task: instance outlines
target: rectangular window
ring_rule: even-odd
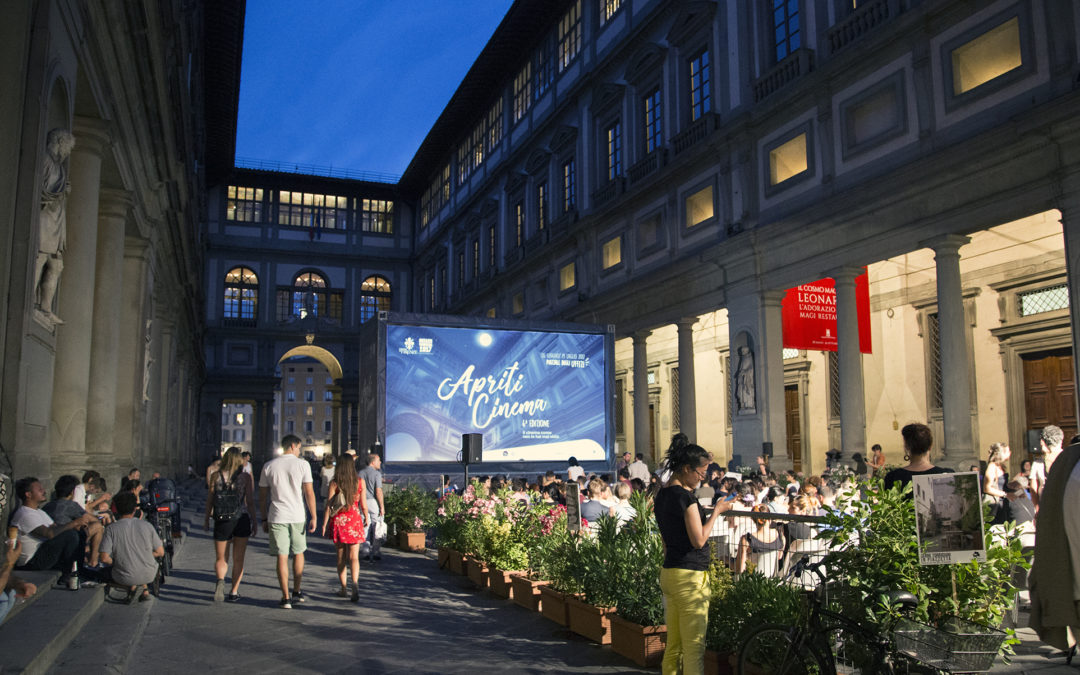
[[[602,252],[602,269],[608,269],[621,263],[622,243],[621,236],[617,236],[603,244]]]
[[[485,157],[485,145],[484,147],[486,127],[484,120],[481,120],[473,131],[471,144],[472,146],[472,167],[475,171],[483,162]]]
[[[555,68],[551,53],[551,44],[549,40],[545,40],[537,49],[534,55],[534,65],[533,69],[535,78],[535,84],[533,88],[534,99],[539,100],[548,89],[553,81]]]
[[[294,390],[288,390],[286,393],[286,400],[289,401],[295,401],[296,399],[296,391]]]
[[[295,422],[292,420],[286,420],[286,433],[295,433]]]
[[[1022,292],[1018,294],[1019,313],[1021,317],[1031,316],[1036,314],[1058,310],[1067,309],[1069,305],[1068,289],[1066,283],[1033,291]]]
[[[776,62],[780,62],[800,47],[801,40],[799,0],[772,0],[773,7],[772,14],[772,20]]]
[[[490,307],[485,313],[488,318],[496,318],[496,308],[494,307]]]
[[[513,295],[512,302],[512,314],[516,315],[524,313],[524,301],[522,292],[519,292]]]
[[[333,399],[333,392],[329,390],[325,391],[324,392],[324,401],[332,401]]]
[[[503,138],[503,101],[500,96],[495,102],[489,110],[487,121],[487,150],[489,155],[496,148]]]
[[[960,95],[1015,69],[1022,65],[1019,18],[1014,17],[955,49],[951,53],[954,95]]]
[[[358,199],[360,228],[364,232],[369,232],[387,234],[393,234],[393,214],[394,202],[388,200]]]
[[[650,249],[659,243],[660,231],[660,215],[654,215],[638,224],[638,249],[639,253]]]
[[[305,409],[305,415],[308,417],[313,417],[314,415],[314,406],[306,406]]]
[[[480,266],[480,244],[479,239],[475,239],[473,242],[472,271],[472,275],[474,279],[479,276]]]
[[[488,263],[490,271],[496,269],[496,249],[497,251],[496,227],[493,225],[489,227],[489,259]]]
[[[709,54],[708,50],[704,50],[690,60],[690,103],[691,121],[698,120],[711,110],[711,90]]]
[[[537,189],[537,230],[543,230],[547,221],[547,186],[546,181],[538,184]]]
[[[451,166],[449,162],[443,168],[441,179],[441,194],[440,207],[448,202],[449,202],[451,194]]]
[[[625,435],[625,413],[624,409],[625,389],[625,380],[620,378],[616,380],[616,388],[614,408],[615,428],[616,435],[620,436]]]
[[[305,420],[304,425],[304,429],[306,433],[312,433],[314,426],[314,421],[309,419],[310,420]]]
[[[941,411],[943,407],[943,387],[940,344],[940,325],[939,316],[936,312],[927,315],[927,344],[929,355],[927,360],[929,368],[928,378],[929,382],[929,409],[937,411]]]
[[[306,384],[309,385],[313,384],[313,377],[310,376],[306,378]]]
[[[560,284],[559,287],[561,292],[573,288],[576,284],[576,276],[575,263],[571,262],[560,268],[559,275]]]
[[[570,159],[562,166],[563,186],[563,212],[568,213],[574,210],[576,206],[575,164],[574,159]]]
[[[621,159],[622,155],[621,138],[621,122],[615,121],[606,131],[607,167],[607,180],[611,181],[620,176],[622,172],[622,166]]]
[[[524,244],[525,228],[525,210],[523,201],[515,204],[516,246],[520,247]]]
[[[309,227],[319,229],[345,229],[347,224],[348,198],[339,196],[286,191],[278,191],[278,224],[299,227]]]
[[[464,251],[459,251],[457,258],[458,284],[458,288],[465,286],[465,255]]]
[[[222,429],[221,433],[222,437],[222,442],[227,443],[231,442],[231,433],[229,429]]]
[[[680,399],[680,394],[679,390],[680,384],[680,371],[678,367],[671,367],[670,372],[671,402],[672,408],[672,430],[681,430]]]
[[[532,79],[531,62],[526,62],[514,79],[513,85],[514,117],[515,122],[519,121],[527,112],[532,102]]]
[[[329,434],[332,432],[332,420],[325,420],[323,425],[324,433]]]
[[[644,97],[645,149],[647,153],[651,153],[662,145],[662,114],[661,90],[657,88]]]
[[[773,149],[769,153],[770,185],[776,185],[806,171],[808,167],[807,146],[807,135],[803,133]]]
[[[686,200],[686,224],[687,228],[693,227],[714,217],[713,186],[708,186],[690,195]]]
[[[600,0],[601,8],[600,17],[601,25],[605,24],[608,21],[618,12],[622,4],[622,0]]]
[[[262,222],[262,212],[263,190],[259,188],[254,188],[234,186],[228,186],[227,191],[226,216],[227,220],[246,222]]]
[[[435,310],[436,290],[436,284],[434,276],[429,276],[429,285],[428,304],[429,310]]]
[[[314,401],[314,390],[305,390],[304,395],[304,402],[310,402]]]
[[[471,162],[470,145],[467,140],[458,148],[457,155],[457,183],[460,187],[468,180],[472,167]]]
[[[582,48],[582,0],[576,0],[562,17],[559,22],[556,33],[557,39],[559,66],[559,72],[565,70]]]

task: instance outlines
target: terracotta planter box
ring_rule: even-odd
[[[502,598],[512,598],[513,590],[511,583],[511,574],[517,573],[510,571],[503,571],[492,566],[488,568],[488,576],[489,590],[495,595]]]
[[[463,558],[463,554],[453,549],[447,549],[448,553],[447,566],[450,571],[455,574],[460,575],[464,575]]]
[[[614,613],[614,607],[596,607],[577,598],[572,597],[567,599],[569,622],[569,628],[575,633],[600,644],[611,644],[610,615]]]
[[[470,581],[480,589],[486,589],[488,584],[487,566],[482,562],[470,557],[465,557],[465,572]]]
[[[426,536],[424,532],[402,532],[398,534],[398,547],[402,550],[412,552],[418,552],[426,550]]]
[[[540,610],[543,616],[555,622],[561,626],[569,626],[569,608],[566,600],[568,596],[545,585],[539,587],[541,598]]]
[[[532,611],[540,611],[541,607],[541,593],[540,588],[548,582],[540,580],[531,580],[523,573],[511,573],[510,579],[512,588],[512,597],[515,603]]]
[[[613,613],[609,616],[610,626],[611,646],[613,651],[628,658],[638,665],[644,667],[654,667],[661,663],[666,645],[667,625],[653,626],[644,626],[625,620]]]
[[[437,548],[437,567],[441,569],[448,565],[449,553],[450,549],[441,546]]]
[[[709,650],[705,650],[704,675],[733,675],[735,671],[736,654],[720,653]]]

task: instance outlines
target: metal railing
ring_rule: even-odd
[[[236,157],[234,163],[236,168],[340,178],[380,183],[397,184],[400,180],[402,175],[379,172],[361,171],[337,167],[312,164],[241,157]]]

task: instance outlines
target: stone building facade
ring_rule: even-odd
[[[0,215],[0,299],[0,440],[15,476],[36,475],[48,484],[60,474],[98,469],[113,488],[131,466],[177,475],[195,458],[195,426],[204,374],[201,307],[204,183],[221,165],[231,167],[244,3],[210,3],[161,0],[133,3],[100,1],[38,0],[6,4],[0,31]],[[73,149],[51,141],[62,138],[66,130],[74,139]],[[224,131],[205,121],[209,118],[226,121]],[[216,152],[206,153],[210,136]]]
[[[615,324],[618,333],[616,394],[620,445],[654,457],[678,429],[723,457],[740,456],[746,464],[771,445],[775,466],[821,471],[828,448],[842,448],[848,457],[880,441],[891,463],[902,463],[897,427],[915,419],[933,425],[941,463],[966,469],[997,439],[1024,448],[1028,430],[1051,421],[1076,430],[1075,354],[1080,250],[1080,201],[1078,96],[1080,4],[1037,0],[954,2],[933,0],[575,1],[515,3],[426,138],[399,184],[417,206],[413,299],[418,310]],[[781,309],[786,290],[824,278],[835,279],[838,351],[785,353]],[[870,278],[873,352],[860,355],[854,278],[866,269]]]

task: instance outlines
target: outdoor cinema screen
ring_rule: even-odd
[[[387,324],[386,329],[386,408],[385,453],[387,462],[451,462],[459,460],[462,433],[482,433],[484,462],[531,461],[564,461],[572,455],[581,461],[606,459],[605,337],[601,334]]]

